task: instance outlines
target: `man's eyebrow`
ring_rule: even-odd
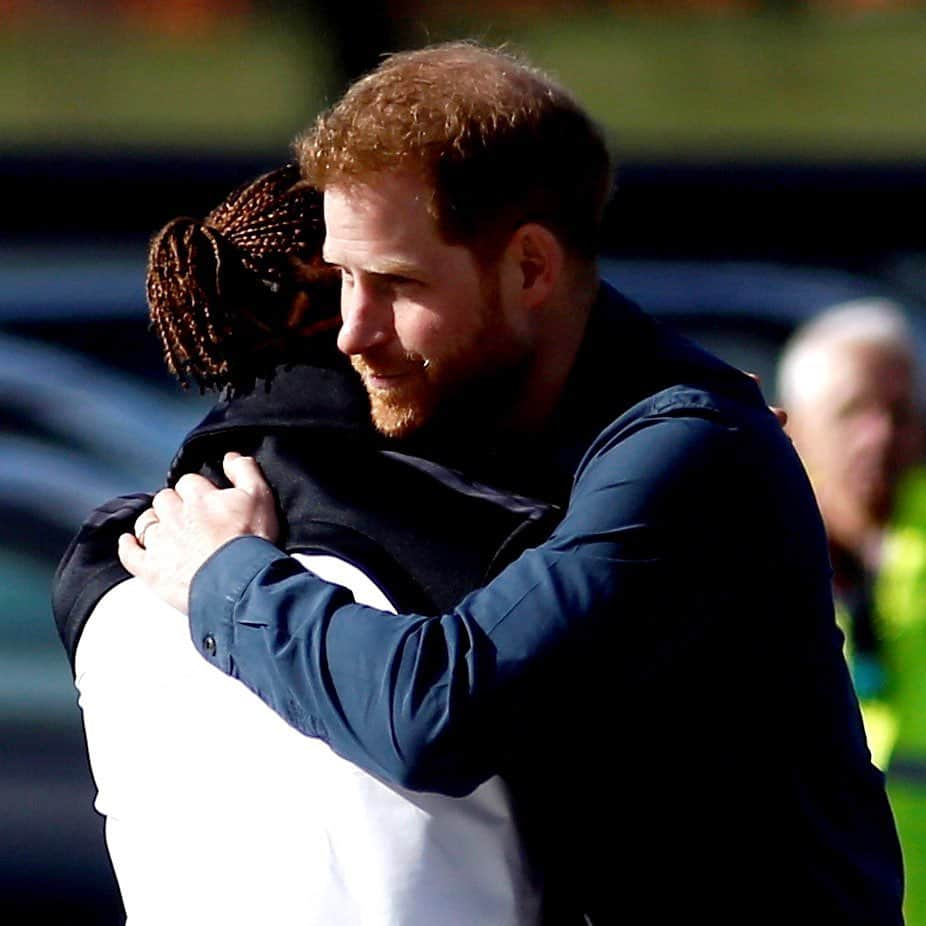
[[[360,265],[359,269],[363,272],[374,276],[405,277],[420,277],[424,272],[420,264],[397,257],[383,257]],[[341,267],[341,262],[331,259],[334,255],[325,252],[323,247],[322,257],[327,262]]]
[[[422,272],[421,266],[414,262],[405,260],[401,258],[386,258],[380,261],[373,262],[371,266],[364,268],[371,274],[386,276],[420,276]]]

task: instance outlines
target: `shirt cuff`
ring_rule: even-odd
[[[243,593],[257,575],[271,563],[286,556],[270,542],[255,536],[245,536],[233,539],[218,549],[198,570],[191,583],[189,597],[189,624],[193,643],[204,658],[227,674],[232,671],[232,651],[235,641],[234,617],[236,608]]]

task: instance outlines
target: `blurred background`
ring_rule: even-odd
[[[606,128],[618,160],[617,191],[606,221],[605,274],[645,307],[760,377],[771,401],[777,352],[796,323],[833,304],[870,295],[889,296],[908,310],[918,333],[926,323],[926,3],[915,0],[594,0],[566,3],[537,0],[390,0],[360,3],[220,0],[0,0],[0,448],[0,916],[9,924],[46,912],[62,923],[112,925],[123,920],[96,813],[71,674],[54,631],[47,595],[55,564],[76,526],[91,507],[117,493],[158,487],[173,450],[207,404],[169,381],[147,326],[143,287],[147,241],[155,229],[178,214],[202,215],[237,184],[285,160],[292,140],[351,78],[372,67],[383,52],[464,36],[515,46],[561,79]]]

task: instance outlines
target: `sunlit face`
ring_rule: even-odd
[[[324,259],[340,269],[342,277],[341,305],[343,325],[337,343],[360,374],[370,398],[374,423],[384,433],[399,437],[423,425],[446,398],[459,396],[466,386],[503,370],[516,368],[527,351],[526,339],[519,335],[516,300],[507,297],[502,266],[482,266],[468,247],[449,244],[440,236],[436,221],[428,207],[432,193],[425,183],[412,175],[379,175],[373,184],[327,188],[324,197],[326,232]]]
[[[824,510],[829,506],[839,506],[842,510],[857,509],[870,519],[882,523],[889,515],[897,482],[902,472],[916,460],[921,446],[921,424],[915,404],[913,373],[909,359],[903,353],[876,345],[850,344],[829,353],[825,373],[810,396],[791,414],[791,427],[796,445],[814,482]]]

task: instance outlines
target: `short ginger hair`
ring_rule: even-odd
[[[203,218],[179,217],[166,224],[153,238],[149,248],[146,291],[152,328],[161,341],[167,367],[185,386],[194,381],[202,391],[226,389],[232,393],[249,391],[259,377],[269,378],[276,367],[304,359],[311,335],[339,324],[338,275],[320,258],[324,234],[320,192],[301,180],[298,165],[289,163],[240,186]]]
[[[467,41],[447,43],[388,56],[379,67],[352,85],[338,103],[320,115],[313,127],[294,145],[305,178],[317,187],[359,185],[384,172],[420,174],[433,191],[431,209],[444,240],[469,246],[478,254],[491,254],[504,244],[518,225],[534,221],[549,227],[569,254],[592,260],[598,252],[601,222],[612,181],[611,161],[602,133],[572,96],[549,77],[511,53]]]

